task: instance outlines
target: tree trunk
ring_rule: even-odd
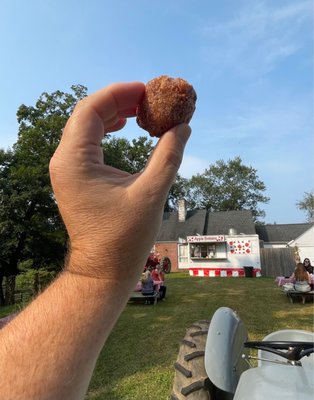
[[[0,275],[0,306],[4,306],[5,305],[5,301],[3,289],[3,280],[4,276],[2,275]]]
[[[33,291],[34,295],[37,295],[39,292],[40,288],[39,273],[37,269],[34,274],[33,283]]]
[[[6,277],[6,281],[5,300],[5,304],[7,305],[11,305],[15,304],[15,289],[16,277],[17,276],[14,275]]]

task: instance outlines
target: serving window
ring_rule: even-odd
[[[190,258],[193,259],[210,259],[227,258],[226,243],[226,242],[214,242],[209,243],[191,243],[189,244],[190,250]]]

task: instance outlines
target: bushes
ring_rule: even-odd
[[[55,277],[57,273],[53,271],[50,271],[44,268],[41,268],[36,270],[32,269],[26,271],[17,276],[16,283],[16,291],[30,291],[34,295],[44,290],[44,289]]]

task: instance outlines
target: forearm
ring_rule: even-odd
[[[60,399],[76,400],[84,397],[95,363],[104,343],[123,308],[128,298],[130,282],[116,284],[99,279],[89,278],[65,272],[40,296],[8,325],[0,331],[0,360],[1,370],[6,372],[6,379],[2,381],[0,388],[0,398],[8,400],[29,399],[36,400]],[[20,345],[27,342],[27,346]]]

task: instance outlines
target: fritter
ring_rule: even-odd
[[[137,122],[140,127],[149,132],[151,136],[161,137],[167,131],[177,125],[183,123],[189,123],[194,113],[197,96],[193,86],[183,79],[179,78],[173,78],[166,76],[161,76],[149,81],[146,85],[145,95],[137,108]]]

